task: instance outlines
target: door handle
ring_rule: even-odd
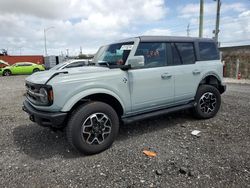
[[[162,79],[169,79],[173,76],[167,73],[163,73],[161,76]]]
[[[194,70],[192,73],[194,74],[192,75],[197,75],[201,73],[202,72],[198,70]]]

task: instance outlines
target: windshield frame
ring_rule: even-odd
[[[138,42],[135,40],[133,40],[129,39],[131,40],[120,41],[106,45],[100,47],[94,57],[92,62],[97,66],[109,66],[109,62],[106,62],[102,60],[100,60],[100,57],[104,55],[102,54],[105,53],[110,46],[113,45],[121,44],[124,45],[133,45],[133,47],[131,48],[129,53],[127,57],[125,63],[124,61],[123,65],[127,65],[128,60],[132,53],[133,55],[136,47],[137,49]]]

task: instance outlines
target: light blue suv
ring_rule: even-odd
[[[215,116],[219,109],[221,104],[221,94],[227,89],[222,83],[222,78],[223,66],[220,60],[219,52],[216,43],[211,39],[183,37],[151,36],[141,36],[124,40],[101,47],[98,51],[93,60],[96,65],[62,70],[53,70],[41,72],[29,76],[26,80],[27,96],[23,104],[23,110],[29,114],[31,120],[43,126],[47,126],[55,128],[66,128],[69,143],[76,149],[86,154],[92,154],[100,152],[110,147],[118,133],[120,123],[130,123],[143,119],[185,109],[192,109],[196,117],[205,119]]]

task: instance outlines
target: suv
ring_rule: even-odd
[[[120,123],[129,123],[151,117],[185,109],[192,109],[196,117],[204,119],[214,117],[219,110],[221,103],[221,94],[227,89],[222,83],[222,76],[223,66],[220,60],[219,52],[216,43],[211,39],[183,37],[151,36],[141,36],[124,40],[101,47],[98,51],[93,60],[96,65],[64,70],[59,70],[39,72],[26,78],[27,95],[23,105],[23,110],[29,114],[31,120],[43,126],[47,126],[55,128],[66,128],[67,137],[70,144],[77,150],[86,154],[92,154],[100,152],[110,147],[118,133]]]

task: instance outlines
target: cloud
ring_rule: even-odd
[[[246,11],[245,11],[240,14],[239,17],[250,17],[250,10]]]
[[[178,8],[180,12],[180,17],[183,18],[199,17],[200,8],[200,4],[198,3],[190,3]],[[222,14],[230,11],[233,12],[241,12],[246,10],[246,8],[244,4],[242,3],[224,3],[222,2],[221,8],[221,12]],[[204,3],[204,15],[210,16],[216,14],[216,6],[217,6],[216,2],[212,2],[214,3]]]
[[[234,3],[225,3],[222,0],[221,10],[220,25],[219,40],[222,46],[235,45],[250,43],[250,28],[249,30],[250,24],[250,12],[246,4],[238,2]],[[197,3],[192,3],[184,5],[178,8],[180,13],[179,14],[179,18],[187,20],[190,24],[191,30],[191,36],[198,36],[199,22],[199,13],[200,5]],[[203,36],[211,38],[214,37],[213,31],[215,28],[216,4],[216,1],[212,3],[204,3],[204,25]]]
[[[157,36],[166,35],[171,35],[172,33],[169,29],[155,28],[156,29],[151,29],[144,32],[143,35],[151,35],[156,36],[159,35]]]
[[[96,1],[88,0],[10,0],[6,1],[0,0],[0,20],[1,24],[0,37],[1,44],[0,48],[7,48],[12,49],[13,53],[22,47],[23,53],[43,53],[44,43],[44,36],[43,29],[51,26],[55,27],[47,31],[46,33],[49,54],[58,54],[58,52],[63,51],[68,47],[71,52],[78,51],[81,45],[84,51],[89,52],[96,51],[99,45],[129,36],[131,33],[131,28],[138,28],[142,25],[149,24],[164,19],[168,11],[166,6],[164,0],[135,0],[131,1],[123,0],[118,1],[112,0],[100,0]]]

